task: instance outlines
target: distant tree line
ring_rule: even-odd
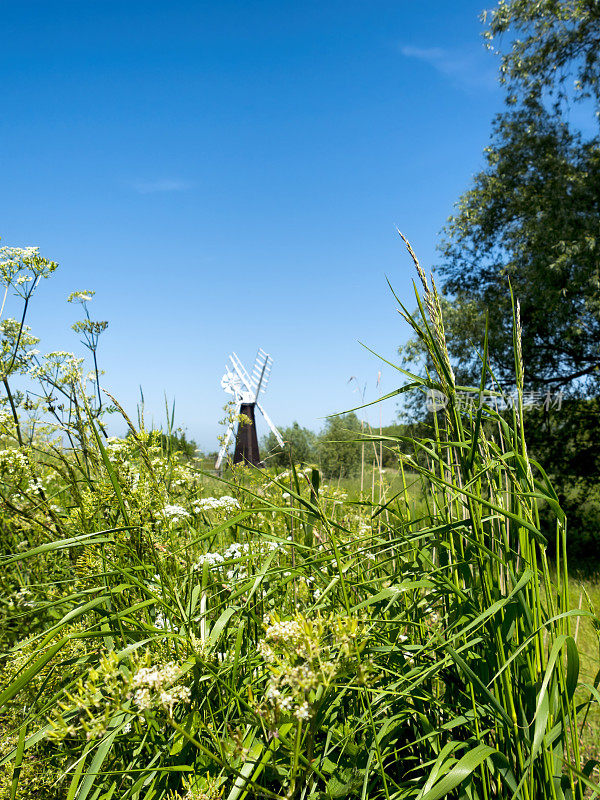
[[[370,436],[409,436],[419,429],[425,430],[423,423],[398,423],[371,430],[354,412],[329,417],[321,433],[317,433],[300,426],[298,422],[280,430],[285,443],[284,448],[280,447],[274,435],[270,433],[263,439],[261,451],[265,464],[284,469],[292,465],[313,464],[319,466],[324,476],[328,478],[352,477],[358,475],[363,467],[370,470],[373,465],[387,469],[398,467],[398,450],[403,448],[401,442],[380,443],[371,441]]]

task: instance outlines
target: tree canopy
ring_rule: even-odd
[[[269,433],[263,440],[264,459],[267,464],[284,468],[289,467],[291,462],[295,464],[319,464],[325,476],[339,478],[355,474],[360,470],[361,456],[361,423],[355,413],[349,413],[329,418],[321,432],[316,434],[295,422],[289,427],[280,429],[281,434],[285,442],[285,448],[280,447],[273,433]]]
[[[600,101],[600,0],[501,0],[496,7],[481,16],[488,27],[484,34],[492,48],[501,53],[500,80],[508,86],[510,100],[522,94],[538,97],[545,92],[553,92],[579,99],[591,96]],[[510,48],[502,52],[501,47],[505,36],[510,36]],[[569,78],[573,79],[572,89],[568,82]]]
[[[475,176],[472,186],[460,199],[446,227],[441,245],[443,287],[453,299],[447,315],[447,332],[453,354],[466,370],[477,366],[470,342],[481,344],[488,312],[491,362],[501,379],[509,380],[513,370],[510,283],[520,302],[523,333],[523,354],[530,385],[574,386],[584,378],[597,383],[600,365],[600,141],[585,141],[562,120],[537,103],[531,102],[496,118],[491,145],[486,150],[486,168]]]
[[[480,368],[479,354],[488,324],[491,367],[501,382],[511,383],[513,371],[511,288],[519,301],[526,380],[531,388],[565,388],[572,394],[596,393],[600,379],[600,135],[587,137],[570,126],[565,112],[571,102],[586,98],[597,114],[600,108],[600,0],[503,0],[483,15],[486,39],[501,56],[500,80],[507,86],[507,108],[494,119],[490,144],[484,151],[485,164],[457,203],[443,232],[439,248],[441,256],[437,269],[442,279],[447,340],[460,382],[475,382]],[[415,356],[414,346],[409,345],[404,355]],[[568,84],[569,75],[577,81],[572,89]]]

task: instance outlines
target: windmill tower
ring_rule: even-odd
[[[234,396],[236,406],[233,416],[244,415],[249,418],[250,424],[240,422],[238,426],[233,463],[248,463],[257,466],[261,464],[255,421],[255,409],[258,408],[281,447],[285,445],[280,433],[270,419],[259,401],[259,396],[265,392],[271,369],[272,357],[263,350],[259,348],[252,373],[248,374],[235,352],[231,354],[224,374],[221,380],[221,385],[225,392]],[[230,424],[215,464],[215,469],[219,469],[234,429],[234,420]]]

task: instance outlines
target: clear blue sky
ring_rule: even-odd
[[[265,405],[275,422],[319,428],[325,415],[357,404],[349,377],[366,384],[366,399],[375,399],[379,362],[357,344],[360,339],[391,360],[407,334],[385,282],[386,274],[409,305],[413,270],[394,227],[403,229],[426,267],[434,264],[437,233],[482,161],[493,115],[502,108],[502,93],[495,85],[496,61],[481,44],[478,0],[385,0],[220,2],[131,0],[1,1],[3,38],[0,60],[4,112],[1,119],[2,201],[0,232],[3,245],[40,245],[43,254],[59,262],[60,270],[38,290],[29,320],[45,349],[82,350],[70,328],[78,311],[64,301],[71,290],[96,289],[91,315],[111,322],[99,349],[104,383],[133,414],[141,383],[149,416],[162,421],[163,393],[176,398],[178,420],[205,450],[214,449],[224,396],[219,384],[227,354],[233,349],[249,363],[260,345],[273,354],[275,363]],[[399,384],[399,374],[383,366],[381,390],[386,393]],[[384,408],[383,421],[394,419],[394,402]]]

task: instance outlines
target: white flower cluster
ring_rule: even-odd
[[[190,687],[171,685],[181,677],[180,669],[177,664],[170,662],[160,669],[155,667],[143,667],[135,674],[131,682],[131,690],[128,695],[137,707],[142,711],[159,705],[171,715],[175,705],[181,702],[190,703]]]
[[[39,254],[39,247],[29,246],[23,248],[4,246],[0,248],[0,262],[2,265],[10,263],[18,263],[29,260]]]
[[[172,627],[162,611],[157,611],[154,623],[154,627],[163,630],[168,630]]]
[[[14,606],[14,605],[18,606],[22,608],[33,608],[35,604],[31,600],[31,592],[27,588],[23,587],[14,595],[14,600],[8,605]]]
[[[249,552],[249,545],[245,543],[240,544],[236,543],[232,543],[226,550],[223,555],[218,552],[202,554],[193,566],[194,570],[202,569],[203,563],[208,563],[211,567],[219,565],[226,561],[238,558]]]
[[[40,277],[48,277],[59,265],[40,256],[39,248],[30,246],[23,248],[7,246],[0,248],[0,279],[5,286],[10,285],[21,270],[27,269],[31,271],[36,279]],[[18,280],[14,282],[17,288],[27,282]]]
[[[301,704],[297,705],[293,696],[283,694],[274,684],[270,684],[265,694],[265,699],[270,702],[280,710],[289,713],[293,713],[296,718],[300,720],[307,720],[310,716],[310,708],[308,703],[305,699]]]
[[[316,691],[320,683],[320,677],[310,664],[304,663],[293,667],[288,664],[278,664],[265,690],[265,699],[267,703],[279,711],[292,714],[299,720],[308,720],[311,715],[311,709],[307,697],[312,692]],[[271,650],[266,660],[275,663],[277,659]],[[327,662],[322,665],[333,673],[335,667]],[[266,653],[261,652],[264,658]]]
[[[45,357],[48,359],[56,359],[75,358],[74,354],[68,351],[54,351],[47,353]],[[79,359],[82,361],[84,359]]]
[[[241,507],[239,503],[235,498],[225,495],[219,498],[211,497],[194,500],[193,505],[194,512],[199,513],[203,511],[216,510],[232,511]]]
[[[216,552],[213,553],[209,552],[208,553],[200,555],[198,559],[194,564],[192,568],[194,570],[201,570],[205,562],[207,563],[212,567],[217,565],[223,563],[225,559],[220,553]]]
[[[27,458],[23,452],[17,449],[10,448],[8,449],[0,450],[0,471],[10,474],[16,473],[27,468],[28,464]]]
[[[74,356],[74,354],[64,351],[54,351],[43,356],[43,363],[30,367],[29,374],[34,378],[46,379],[50,377],[61,382],[72,383],[81,379],[81,370],[84,359]]]
[[[68,297],[66,302],[78,302],[83,303],[87,302],[91,300],[95,294],[95,290],[87,290],[85,291],[76,291],[71,293]]]
[[[296,474],[299,478],[301,476],[306,477],[310,476],[314,468],[310,466],[300,469],[301,468],[296,469]],[[291,471],[287,470],[280,473],[275,476],[275,481],[282,481],[288,479],[294,475]]]
[[[5,246],[0,248],[0,272],[3,282],[6,286],[12,281],[19,271],[29,266],[35,259],[39,259],[39,248],[35,247],[28,247],[22,248]]]
[[[240,558],[244,555],[249,553],[250,548],[248,543],[238,543],[234,542],[227,548],[224,554],[224,558],[227,560],[231,560],[233,559]]]
[[[183,506],[177,505],[165,505],[163,509],[163,513],[170,521],[175,522],[179,522],[186,519],[190,518],[191,514],[182,507]]]
[[[283,644],[289,647],[294,647],[303,639],[304,631],[301,622],[297,619],[293,620],[279,620],[268,625],[265,630],[265,638],[277,644]],[[265,622],[271,622],[269,617]]]
[[[249,543],[240,543],[234,542],[227,547],[223,554],[216,552],[210,552],[200,555],[191,569],[200,570],[206,562],[212,567],[221,565],[225,562],[240,559],[246,556],[250,553],[250,547]],[[258,541],[256,547],[257,553],[265,549],[268,551],[276,550],[280,547],[276,542],[270,541]],[[231,579],[236,574],[231,569],[226,575]],[[240,571],[237,577],[246,577],[246,573]]]

